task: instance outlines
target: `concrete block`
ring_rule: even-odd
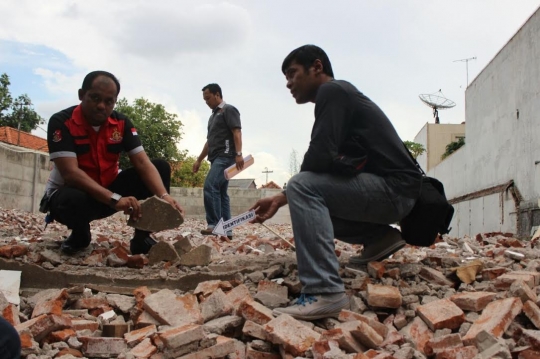
[[[140,359],[147,359],[149,358],[158,351],[157,347],[153,345],[151,340],[149,339],[151,338],[147,338],[142,341],[142,342],[138,344],[128,352],[128,356],[130,354],[134,356],[135,358]]]
[[[527,301],[523,306],[523,311],[537,329],[540,329],[540,309],[535,303],[531,301]]]
[[[21,271],[0,270],[0,292],[6,297],[7,301],[18,306],[20,303],[19,292],[21,277]]]
[[[169,261],[173,262],[180,258],[175,249],[173,245],[168,242],[164,241],[160,241],[151,248],[148,254],[149,265],[153,265],[164,261],[168,262]]]
[[[227,293],[227,297],[228,297],[233,306],[233,310],[237,313],[240,306],[243,301],[248,300],[253,300],[249,290],[244,284],[240,284]]]
[[[430,283],[436,284],[444,286],[448,286],[453,287],[454,283],[445,277],[444,274],[432,268],[425,266],[423,266],[420,271],[419,276]]]
[[[527,285],[521,280],[515,280],[511,285],[509,289],[509,294],[514,297],[517,297],[521,299],[522,303],[529,301],[536,302],[538,299],[536,293]]]
[[[211,261],[211,254],[212,248],[206,245],[200,245],[189,252],[181,256],[179,264],[182,265],[191,267],[196,266],[204,266],[208,265]]]
[[[179,255],[181,256],[186,253],[190,252],[193,248],[189,239],[189,238],[182,236],[180,236],[181,238],[174,242],[173,246],[178,254]]]
[[[152,294],[144,299],[144,309],[147,311],[162,324],[165,324],[173,326],[181,326],[187,324],[202,324],[203,320],[197,299],[194,295],[188,294],[181,296],[177,296],[170,290],[164,289],[156,293]]]
[[[216,337],[216,344],[212,346],[196,352],[182,356],[176,359],[213,359],[225,357],[227,355],[235,352],[236,347],[235,342],[233,339],[221,336]]]
[[[205,323],[203,327],[207,332],[215,334],[228,336],[230,337],[234,335],[242,325],[244,323],[244,319],[242,317],[229,315],[211,320]]]
[[[126,314],[130,312],[135,306],[136,302],[135,298],[130,296],[117,294],[107,294],[106,298],[109,305],[117,309]]]
[[[168,202],[153,195],[152,197],[139,201],[141,209],[142,217],[135,221],[131,218],[127,222],[128,225],[137,229],[152,232],[158,232],[164,230],[177,228],[182,224],[184,220],[180,212],[169,204]]]
[[[267,340],[267,334],[263,326],[249,320],[246,320],[242,330],[243,334],[251,337],[263,340]]]

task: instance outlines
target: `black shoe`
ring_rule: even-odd
[[[75,254],[83,250],[88,247],[91,241],[91,234],[89,230],[77,231],[73,230],[69,237],[63,242],[61,246],[61,250],[64,254],[71,255]]]
[[[364,244],[364,249],[361,256],[354,256],[349,258],[349,263],[359,265],[366,265],[372,261],[380,261],[387,258],[405,246],[406,242],[402,239],[401,234],[398,230],[392,228],[381,238],[377,241],[368,245]]]
[[[130,242],[130,250],[132,255],[141,254],[147,254],[150,250],[157,242],[152,238],[148,235],[142,236],[140,236],[136,234]]]

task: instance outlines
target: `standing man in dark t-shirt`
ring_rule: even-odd
[[[120,210],[137,221],[143,215],[138,201],[155,195],[166,201],[183,214],[183,208],[169,195],[170,175],[170,165],[164,160],[150,160],[146,154],[140,140],[136,129],[128,118],[113,110],[120,90],[120,83],[114,75],[105,71],[93,71],[86,76],[78,93],[81,103],[54,114],[49,121],[47,141],[50,152],[50,160],[54,163],[40,208],[42,212],[49,212],[51,218],[63,224],[72,230],[70,236],[62,243],[61,250],[67,254],[73,254],[84,249],[91,243],[90,221],[105,218]],[[156,242],[147,231],[135,230],[134,236],[131,240],[130,249],[132,254],[147,253]],[[126,152],[133,167],[119,172],[119,157],[121,152]]]
[[[220,86],[214,83],[203,87],[203,98],[212,111],[208,124],[207,140],[200,155],[192,167],[195,174],[206,156],[210,162],[211,167],[204,184],[204,202],[207,224],[207,228],[200,231],[204,235],[211,235],[214,228],[222,217],[224,221],[231,218],[229,197],[227,191],[229,182],[224,175],[224,170],[235,163],[237,170],[243,169],[244,165],[242,153],[242,139],[240,115],[238,110],[232,105],[225,103]],[[227,231],[227,236],[232,239],[232,231]]]
[[[419,195],[421,180],[421,175],[389,120],[377,105],[346,81],[335,80],[330,62],[325,52],[317,46],[305,45],[291,52],[283,62],[282,69],[287,81],[287,87],[298,104],[315,102],[315,120],[312,130],[310,143],[301,166],[301,172],[290,179],[285,191],[275,196],[259,200],[252,208],[256,210],[257,217],[254,222],[263,222],[272,217],[285,204],[289,205],[295,241],[299,276],[303,287],[301,296],[294,306],[274,309],[275,316],[285,313],[298,319],[311,320],[327,317],[337,317],[342,309],[349,307],[349,300],[338,272],[339,264],[334,249],[334,238],[355,244],[364,244],[364,251],[360,257],[351,257],[350,262],[361,264],[383,259],[402,248],[405,244],[399,231],[389,226],[405,217],[412,209]]]

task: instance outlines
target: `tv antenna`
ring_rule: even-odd
[[[268,167],[264,167],[265,171],[263,171],[261,172],[266,174],[266,184],[268,184],[268,175],[269,173],[273,173],[273,171],[269,170],[268,171]]]
[[[438,113],[438,109],[448,109],[453,107],[456,105],[453,101],[448,99],[443,95],[441,90],[432,94],[420,94],[419,96],[420,100],[433,109],[433,115],[435,119],[435,123],[438,124],[440,123]]]
[[[476,57],[470,57],[472,58],[461,59],[453,61],[454,62],[465,62],[466,64],[466,86],[467,88],[469,84],[468,71],[468,62],[472,60],[476,60]]]

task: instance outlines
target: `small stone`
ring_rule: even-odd
[[[148,254],[149,265],[153,265],[159,263],[163,261],[176,261],[179,257],[173,245],[168,242],[163,241],[159,241],[156,245],[152,246]]]

